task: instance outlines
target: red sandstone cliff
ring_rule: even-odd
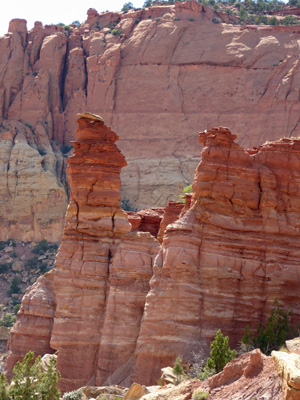
[[[149,282],[152,275],[153,260],[158,251],[158,241],[147,232],[130,232],[132,227],[128,220],[127,215],[120,207],[120,172],[127,162],[115,144],[118,137],[112,130],[105,125],[100,117],[85,113],[80,115],[73,155],[68,161],[68,176],[71,189],[70,202],[67,211],[63,237],[56,259],[56,269],[52,273],[52,285],[44,301],[39,303],[39,299],[44,297],[44,281],[48,275],[40,279],[25,295],[18,318],[18,322],[13,328],[9,345],[6,364],[9,374],[15,361],[25,355],[28,350],[26,345],[38,354],[58,350],[58,367],[62,376],[60,383],[62,390],[68,390],[88,384],[101,384],[109,378],[120,383],[130,383],[130,374],[132,370],[134,353],[144,309],[145,297],[149,290]],[[45,325],[50,323],[52,328],[45,329]],[[49,297],[54,299],[49,306]]]
[[[247,324],[254,328],[269,315],[275,297],[283,305],[294,311],[293,318],[295,323],[300,321],[298,298],[300,282],[299,272],[300,196],[297,189],[300,183],[300,140],[286,139],[264,145],[248,152],[235,142],[236,137],[225,127],[200,133],[199,140],[203,145],[202,160],[196,171],[190,208],[184,210],[180,219],[166,227],[161,249],[154,237],[144,232],[131,232],[126,213],[120,207],[120,170],[127,163],[115,144],[118,136],[96,117],[83,115],[78,121],[77,140],[74,144],[75,154],[70,158],[68,170],[71,194],[62,241],[56,260],[57,269],[53,273],[53,286],[48,286],[50,303],[44,293],[44,277],[27,292],[10,340],[6,368],[10,369],[13,362],[31,349],[39,353],[58,350],[58,367],[62,373],[61,387],[67,390],[87,384],[100,385],[106,382],[128,385],[133,380],[150,385],[158,379],[161,366],[170,365],[180,353],[187,361],[195,350],[208,355],[209,345],[218,329],[231,338],[232,345],[236,345],[241,338]],[[40,307],[36,301],[45,297]]]
[[[297,136],[299,132],[299,93],[298,26],[233,26],[234,16],[218,13],[196,2],[186,2],[168,6],[155,6],[148,9],[123,13],[100,13],[90,8],[87,20],[80,28],[72,27],[70,33],[57,26],[43,26],[39,23],[28,33],[25,20],[13,20],[9,27],[9,33],[0,38],[0,131],[1,199],[6,199],[0,203],[1,221],[1,235],[27,240],[40,240],[41,236],[49,240],[57,240],[61,232],[66,200],[61,185],[65,185],[64,160],[60,146],[74,139],[75,125],[73,115],[77,110],[86,108],[103,116],[120,136],[119,145],[129,164],[122,173],[122,197],[139,208],[152,206],[165,206],[168,200],[177,198],[183,187],[192,182],[194,170],[199,161],[199,154],[193,133],[200,126],[206,128],[220,123],[238,132],[238,142],[247,147],[285,136]],[[17,120],[21,122],[19,131],[26,130],[23,161],[28,164],[35,154],[34,167],[27,168],[31,175],[38,171],[44,190],[43,197],[30,189],[31,185],[15,155],[18,149],[11,133],[4,137],[3,132]],[[6,173],[17,160],[18,180],[13,179],[12,185],[6,185]],[[60,204],[53,217],[42,205],[47,204],[51,211],[56,201]],[[114,24],[116,30],[122,32],[122,37],[110,33]],[[37,203],[42,210],[37,217],[33,213]],[[219,18],[224,23],[214,24],[212,18]],[[22,197],[23,190],[32,194]],[[24,203],[28,209],[24,212]]]
[[[162,248],[154,266],[154,275],[150,283],[150,291],[146,299],[145,312],[137,345],[133,378],[142,383],[150,383],[158,377],[160,367],[171,364],[179,353],[188,360],[193,351],[208,354],[209,345],[218,329],[231,338],[232,345],[237,346],[247,323],[254,328],[269,315],[275,298],[294,311],[294,320],[300,322],[300,313],[297,305],[300,282],[298,252],[300,209],[300,196],[297,188],[300,183],[300,140],[286,139],[264,145],[248,153],[234,141],[236,137],[226,127],[200,133],[199,140],[203,145],[202,160],[197,169],[193,185],[193,195],[190,209],[177,221],[167,227],[163,240]]]

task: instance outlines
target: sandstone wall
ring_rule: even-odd
[[[218,329],[230,337],[232,346],[237,346],[247,324],[254,329],[269,316],[275,298],[293,312],[294,323],[300,322],[300,314],[298,305],[300,278],[299,274],[300,196],[298,189],[300,181],[300,140],[286,139],[264,145],[247,153],[233,140],[237,137],[224,127],[200,133],[199,140],[203,145],[202,160],[197,169],[193,185],[193,195],[190,209],[178,220],[166,228],[160,253],[155,262],[154,273],[146,300],[145,312],[137,345],[133,379],[141,383],[148,384],[159,377],[161,367],[172,364],[179,354],[186,359],[192,359],[193,351],[204,355],[209,354],[209,345]]]
[[[299,26],[234,26],[235,17],[216,12],[196,2],[187,2],[168,6],[157,6],[144,10],[121,13],[99,13],[91,8],[88,12],[88,18],[80,28],[72,27],[70,33],[57,26],[43,26],[39,23],[28,33],[25,20],[13,20],[9,27],[9,33],[0,38],[0,119],[1,139],[8,122],[18,120],[26,131],[29,125],[33,139],[26,138],[23,162],[35,165],[48,183],[41,197],[33,195],[11,202],[11,213],[7,211],[6,200],[0,204],[1,215],[10,214],[10,221],[1,221],[1,234],[26,240],[37,240],[41,237],[55,241],[61,232],[66,200],[60,186],[66,187],[64,157],[59,147],[74,139],[76,111],[86,109],[101,114],[120,136],[119,146],[129,163],[122,173],[122,198],[138,208],[165,206],[169,200],[176,200],[183,187],[192,182],[194,170],[199,161],[199,152],[193,132],[220,124],[238,132],[238,142],[247,147],[285,136],[297,136],[299,132],[299,77],[298,42]],[[28,215],[30,209],[35,209],[36,202],[50,205],[49,209],[59,202],[54,218],[41,211],[36,224],[34,215]],[[0,170],[6,171],[13,139],[1,149]],[[4,178],[1,182],[1,198],[10,198],[11,189]],[[122,33],[122,37],[109,33],[113,25]],[[31,180],[26,176],[23,187],[30,188]],[[25,227],[19,227],[17,221],[23,219]],[[217,24],[211,21],[216,18],[224,23]],[[42,150],[42,156],[30,148]],[[29,205],[25,213],[21,204]]]

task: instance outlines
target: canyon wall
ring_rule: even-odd
[[[217,125],[230,126],[233,131],[238,132],[238,142],[245,147],[256,146],[266,141],[299,134],[299,46],[298,42],[299,26],[237,26],[236,18],[191,1],[170,6],[157,6],[125,13],[98,13],[93,9],[88,9],[88,17],[81,27],[72,26],[69,31],[59,26],[43,26],[38,21],[28,33],[25,20],[18,19],[11,21],[8,34],[0,38],[0,142],[1,200],[0,205],[2,238],[13,237],[24,240],[38,240],[42,237],[55,242],[61,233],[66,203],[65,154],[70,154],[69,142],[74,139],[75,113],[85,109],[101,114],[120,137],[119,146],[126,158],[128,165],[122,172],[122,198],[127,204],[140,208],[152,206],[165,206],[169,200],[176,200],[183,187],[192,182],[195,168],[199,162],[199,152],[193,132]],[[23,155],[22,162],[26,165],[25,176],[18,153],[20,145],[14,139],[16,133],[22,136]],[[42,190],[41,196],[33,187],[29,174],[38,174]],[[16,132],[10,126],[18,126]]]
[[[246,151],[235,142],[236,136],[226,128],[218,128],[199,133],[199,141],[204,146],[193,184],[193,193],[184,206],[170,203],[161,223],[162,230],[170,220],[164,232],[159,234],[160,244],[150,233],[133,231],[127,215],[120,207],[120,171],[127,163],[115,144],[118,137],[99,117],[87,113],[79,115],[74,154],[69,160],[68,172],[71,194],[62,241],[56,260],[56,269],[43,277],[26,293],[15,325],[12,330],[6,361],[6,372],[10,375],[12,364],[29,350],[33,350],[38,354],[57,351],[62,390],[69,390],[86,385],[120,384],[129,386],[132,380],[148,385],[157,382],[161,367],[172,364],[179,354],[186,360],[191,360],[195,351],[205,358],[209,352],[209,346],[218,329],[230,336],[231,346],[237,346],[248,323],[254,330],[259,322],[265,322],[277,297],[280,304],[293,311],[293,323],[300,323],[299,298],[300,276],[299,272],[300,200],[300,139],[283,139]]]

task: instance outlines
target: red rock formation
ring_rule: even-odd
[[[153,208],[141,210],[137,212],[127,212],[129,221],[132,225],[132,230],[135,230],[143,232],[149,232],[153,236],[154,236],[156,239],[160,228],[160,226],[165,210],[165,209],[161,207],[159,208]]]
[[[5,240],[9,237],[25,241],[39,241],[43,239],[57,243],[60,239],[63,226],[63,218],[67,205],[67,197],[63,186],[57,179],[57,174],[61,175],[61,171],[64,167],[64,158],[57,153],[57,149],[52,150],[48,137],[40,132],[38,139],[30,128],[17,121],[3,121],[0,125],[0,157],[2,165],[0,169],[0,195],[1,199],[0,208],[0,240]]]
[[[43,162],[53,171],[51,179],[58,185],[66,180],[56,173],[56,164],[61,165],[60,145],[69,145],[69,141],[74,139],[75,124],[73,116],[76,110],[86,108],[101,114],[120,135],[120,147],[128,162],[128,166],[122,173],[124,198],[141,208],[166,205],[167,201],[176,199],[184,186],[192,181],[194,170],[199,161],[196,139],[192,133],[199,127],[210,127],[217,121],[239,132],[238,140],[244,147],[257,146],[267,140],[275,140],[281,137],[299,134],[299,96],[298,71],[299,67],[297,37],[300,28],[296,26],[239,26],[230,24],[235,18],[195,2],[188,2],[165,6],[156,6],[126,13],[100,13],[90,8],[87,20],[80,28],[72,27],[68,33],[62,27],[37,24],[30,32],[26,31],[24,20],[12,20],[8,34],[0,38],[0,115],[7,120],[15,119],[31,125],[35,143],[43,143]],[[19,205],[10,201],[14,223],[23,217]],[[9,237],[16,236],[16,231],[10,231],[1,221],[1,230]],[[114,23],[123,36],[112,35],[109,26]],[[213,18],[218,18],[223,24],[212,23]],[[33,237],[38,237],[35,233],[36,225],[32,223]],[[1,171],[7,164],[0,158]],[[35,202],[29,199],[29,208],[34,208]],[[10,196],[4,184],[1,190]],[[27,241],[28,235],[22,232],[22,238]],[[1,215],[5,215],[7,210],[0,208]],[[60,222],[65,214],[61,207]],[[45,226],[49,222],[40,219]]]
[[[167,206],[166,206],[164,214],[161,222],[159,231],[157,237],[160,243],[162,243],[165,230],[168,225],[176,221],[177,220],[185,205],[184,203],[169,201]]]
[[[248,323],[255,329],[259,321],[266,321],[276,296],[281,304],[293,309],[295,322],[300,322],[300,313],[297,305],[300,280],[298,272],[299,254],[298,250],[300,210],[300,197],[297,188],[300,183],[300,140],[286,139],[260,146],[251,156],[233,141],[237,138],[226,127],[200,133],[199,140],[203,145],[202,160],[197,169],[193,187],[193,195],[190,209],[181,218],[166,228],[161,253],[156,259],[150,292],[147,297],[144,317],[137,346],[133,379],[141,383],[153,383],[158,377],[161,366],[171,365],[178,354],[189,359],[193,351],[200,351],[204,354],[208,353],[208,347],[218,329],[230,337],[233,345],[237,345]]]
[[[126,165],[125,159],[115,144],[118,137],[111,129],[105,126],[102,119],[89,113],[80,114],[78,130],[76,132],[77,140],[74,144],[74,155],[69,159],[68,174],[71,190],[70,203],[67,210],[64,233],[56,260],[56,268],[54,272],[54,290],[57,306],[52,302],[52,324],[43,342],[33,342],[30,338],[43,336],[44,331],[40,332],[39,326],[34,326],[35,332],[31,332],[31,322],[35,317],[35,309],[29,308],[28,315],[22,319],[23,303],[14,334],[10,342],[7,369],[11,370],[12,364],[29,350],[39,353],[44,349],[58,352],[57,364],[62,376],[60,383],[62,390],[68,390],[88,384],[101,384],[112,376],[115,382],[129,382],[133,364],[133,356],[143,313],[146,294],[149,290],[149,281],[152,275],[153,258],[158,253],[158,241],[147,232],[131,232],[131,225],[128,221],[127,215],[120,207],[120,169]],[[29,303],[35,295],[35,286],[27,295]],[[40,313],[45,314],[44,304],[40,303]]]
[[[55,314],[56,302],[53,285],[54,269],[38,279],[34,285],[27,290],[22,300],[20,311],[18,313],[18,319],[16,323],[10,331],[10,336],[6,358],[6,372],[9,379],[12,375],[12,369],[16,362],[22,360],[28,351],[33,350],[38,355],[42,355],[55,352],[50,346],[50,339],[52,331],[54,314]]]

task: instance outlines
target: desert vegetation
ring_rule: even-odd
[[[300,7],[300,0],[291,0],[287,3],[280,0],[256,0],[258,1],[250,0],[241,1],[237,0],[197,0],[198,2],[210,7],[219,12],[223,12],[236,17],[235,23],[242,24],[269,25],[294,25],[300,23],[299,19],[293,14],[293,8]],[[146,0],[143,5],[143,9],[155,5],[171,5],[175,4],[175,0]],[[135,8],[132,2],[126,2],[120,10],[126,13],[130,10],[139,10]],[[287,9],[291,8],[291,15],[279,16],[281,10]],[[219,23],[221,22],[218,18],[214,18],[213,23]],[[185,0],[176,0],[182,2]]]
[[[43,369],[40,355],[36,359],[33,352],[28,352],[22,362],[17,362],[13,370],[13,376],[10,386],[4,374],[0,374],[0,399],[3,400],[58,400],[61,394],[58,388],[58,382],[60,378],[60,374],[57,370],[56,365],[56,357],[51,357],[48,365],[45,370]]]
[[[284,350],[283,347],[286,340],[299,335],[299,326],[293,327],[291,321],[292,312],[281,308],[277,299],[275,299],[274,304],[266,324],[259,323],[256,331],[251,331],[248,325],[246,326],[244,335],[241,340],[240,350],[230,350],[229,341],[229,337],[223,335],[220,329],[217,332],[215,337],[210,346],[211,349],[210,356],[206,361],[202,354],[194,353],[192,362],[186,362],[179,355],[176,359],[173,368],[173,372],[176,377],[176,384],[188,379],[196,379],[203,380],[222,371],[228,362],[240,355],[253,349],[258,348],[266,355],[270,355],[273,350]],[[195,399],[201,398],[205,399],[203,392],[199,392],[200,394]]]

